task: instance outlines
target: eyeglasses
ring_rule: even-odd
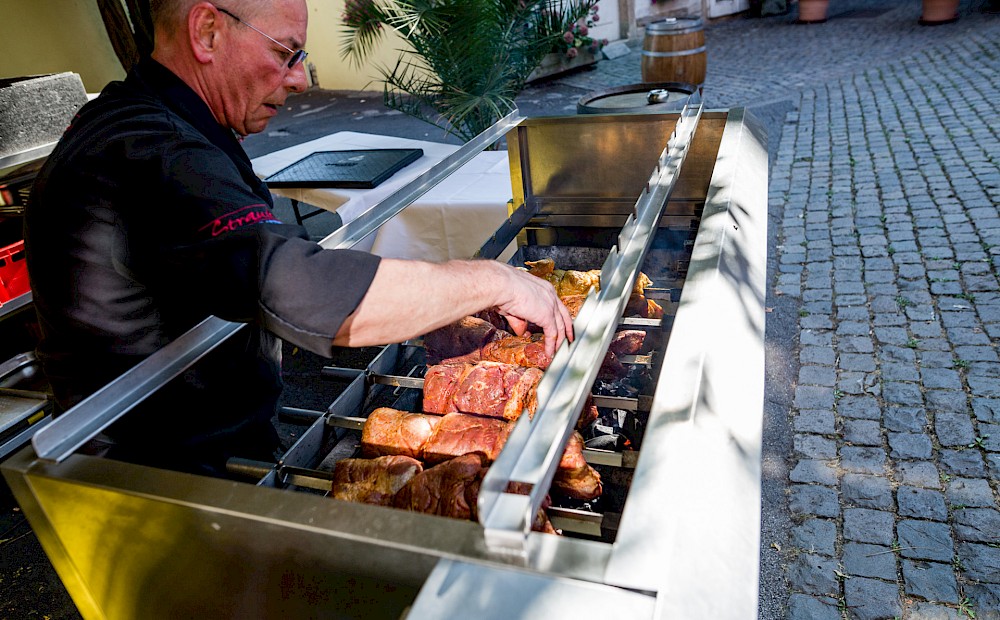
[[[303,49],[296,51],[283,44],[247,22],[246,22],[231,12],[221,7],[215,6],[218,10],[265,37],[291,54],[287,65],[290,70],[305,60],[309,54]]]

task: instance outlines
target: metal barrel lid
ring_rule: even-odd
[[[577,110],[578,114],[612,114],[661,113],[680,110],[696,90],[695,85],[678,82],[654,82],[628,85],[585,95],[578,103]]]
[[[682,17],[678,18],[669,18],[647,24],[645,28],[646,32],[652,34],[681,34],[698,31],[703,29],[703,24],[701,18],[693,17]]]

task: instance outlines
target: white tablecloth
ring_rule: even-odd
[[[414,202],[386,224],[361,247],[385,257],[436,260],[467,258],[474,254],[507,217],[507,204],[512,194],[507,152],[486,151],[481,153]],[[349,222],[457,149],[454,145],[354,132],[338,132],[327,136],[254,159],[252,163],[257,174],[264,178],[316,151],[385,148],[422,148],[425,155],[373,189],[311,188],[273,188],[272,193],[339,213],[343,223]]]

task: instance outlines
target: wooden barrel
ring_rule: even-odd
[[[642,52],[641,73],[644,82],[678,82],[699,85],[704,84],[706,72],[706,51],[702,21],[698,18],[669,18],[663,21],[650,23],[646,26]]]

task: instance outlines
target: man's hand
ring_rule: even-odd
[[[506,319],[516,334],[521,336],[526,330],[529,322],[542,328],[544,334],[546,351],[549,356],[554,356],[556,350],[564,339],[573,341],[573,329],[572,320],[568,310],[557,295],[554,287],[548,281],[514,268],[504,266],[510,281],[503,289],[506,294],[501,302],[497,304],[497,309]]]

